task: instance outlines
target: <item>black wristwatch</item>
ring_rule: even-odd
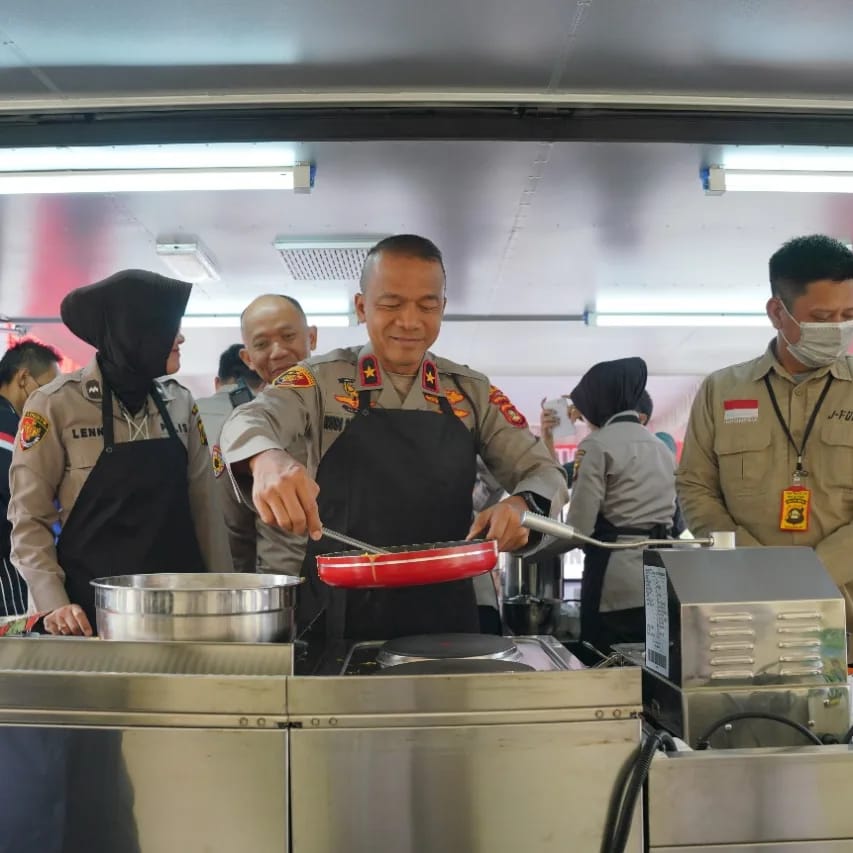
[[[543,511],[537,500],[535,495],[530,490],[513,495],[523,499],[531,512],[542,515]]]

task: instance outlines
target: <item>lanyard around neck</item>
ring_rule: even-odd
[[[765,374],[764,380],[773,408],[779,422],[782,427],[789,442],[797,454],[797,460],[794,475],[794,481],[798,483],[801,477],[808,476],[808,472],[803,469],[803,460],[807,443],[822,405],[828,393],[833,378],[830,373],[808,421],[801,444],[799,448],[794,440],[789,427],[783,416],[769,378],[769,374]]]

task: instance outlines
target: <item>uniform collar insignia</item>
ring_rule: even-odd
[[[421,373],[422,388],[425,393],[436,394],[441,394],[438,370],[435,363],[430,358],[425,358],[422,364]]]
[[[358,367],[358,380],[361,388],[370,389],[378,388],[382,387],[382,375],[377,357],[371,353],[365,353],[359,358]]]

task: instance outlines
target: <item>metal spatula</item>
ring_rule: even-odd
[[[390,551],[371,545],[349,536],[330,529],[324,526],[321,529],[324,536],[350,546],[351,547],[371,554],[382,555],[391,553]]]

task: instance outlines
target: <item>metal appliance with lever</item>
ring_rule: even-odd
[[[646,625],[646,644],[616,646],[622,658],[643,667],[643,698],[646,715],[693,746],[707,740],[714,746],[739,747],[803,745],[802,727],[826,739],[842,738],[850,723],[844,604],[842,597],[812,548],[798,547],[735,548],[733,533],[713,533],[708,539],[658,540],[600,543],[559,522],[525,512],[521,524],[540,532],[614,549],[643,548]],[[778,717],[794,725],[780,725]]]
[[[577,608],[564,601],[563,564],[566,553],[581,544],[593,544],[612,550],[634,549],[662,544],[673,545],[672,540],[653,540],[622,542],[601,542],[580,533],[572,526],[528,511],[522,518],[522,524],[533,530],[555,537],[555,541],[538,550],[533,555],[501,554],[500,563],[503,594],[502,611],[504,622],[509,630],[518,634],[553,634],[563,641],[577,640],[578,629]],[[728,534],[715,534],[714,545],[718,547],[733,547],[733,538]],[[690,543],[712,545],[712,539],[700,540],[685,540]]]

